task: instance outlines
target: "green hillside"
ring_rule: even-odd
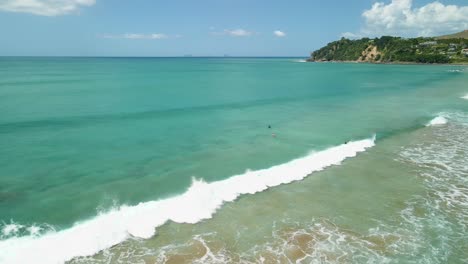
[[[396,63],[400,62],[417,63],[468,63],[468,39],[464,38],[411,38],[407,39],[399,37],[383,36],[383,37],[371,39],[365,38],[354,40],[343,38],[340,40],[329,43],[324,47],[311,53],[310,61],[351,61],[362,62],[385,63]],[[465,31],[458,34],[463,34]]]
[[[464,31],[458,33],[447,35],[436,37],[436,39],[448,39],[459,38],[468,39],[468,30],[464,30]]]

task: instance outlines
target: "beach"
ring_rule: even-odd
[[[467,263],[468,161],[468,111],[466,66],[450,65],[394,65],[331,63],[304,63],[296,58],[1,58],[0,63],[0,135],[0,263],[374,263]]]

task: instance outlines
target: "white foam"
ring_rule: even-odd
[[[307,61],[303,59],[298,59],[300,60],[294,60],[294,62],[304,63],[307,62]]]
[[[467,100],[468,100],[468,94],[465,95],[460,98]]]
[[[448,122],[446,118],[442,116],[438,116],[436,117],[429,122],[426,126],[438,126],[446,124]]]
[[[196,223],[204,219],[210,218],[223,203],[232,201],[244,194],[252,194],[263,191],[271,187],[301,180],[313,172],[319,171],[331,165],[338,165],[345,159],[374,146],[375,136],[374,138],[351,142],[314,153],[292,161],[263,170],[251,171],[231,177],[225,180],[208,183],[194,179],[192,185],[184,194],[163,200],[147,202],[132,206],[123,206],[99,215],[92,219],[77,223],[72,227],[63,231],[51,232],[38,236],[15,237],[0,241],[0,263],[61,263],[78,256],[89,256],[119,243],[132,236],[143,238],[151,238],[155,233],[155,228],[162,225],[169,220],[180,223]]]
[[[13,223],[12,223],[4,226],[2,230],[2,235],[5,237],[7,237],[13,234],[19,233],[18,232],[23,226]]]

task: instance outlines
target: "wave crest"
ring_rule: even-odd
[[[252,194],[263,191],[271,187],[302,180],[312,173],[333,165],[337,165],[347,158],[353,157],[374,145],[375,137],[374,138],[351,142],[313,153],[298,159],[266,169],[254,171],[247,171],[243,174],[237,175],[224,180],[208,183],[202,180],[194,179],[189,189],[181,195],[162,200],[141,203],[134,206],[123,206],[101,214],[92,219],[77,223],[72,227],[66,230],[49,232],[38,237],[31,235],[23,237],[12,237],[0,242],[0,263],[62,263],[78,256],[88,256],[115,245],[131,237],[149,238],[154,235],[156,227],[160,226],[169,221],[180,223],[196,223],[204,219],[210,218],[224,203],[233,201],[243,194]]]
[[[438,116],[436,117],[429,122],[426,126],[438,126],[443,125],[448,123],[446,122],[448,122],[446,118],[442,116]]]

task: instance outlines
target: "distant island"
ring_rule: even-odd
[[[324,47],[311,53],[311,57],[307,61],[319,62],[334,61],[343,61],[378,63],[451,63],[468,64],[468,30],[450,35],[428,38],[421,37],[417,38],[406,38],[387,36],[372,39],[368,38],[364,38],[356,40],[352,40],[344,38],[330,43]]]

